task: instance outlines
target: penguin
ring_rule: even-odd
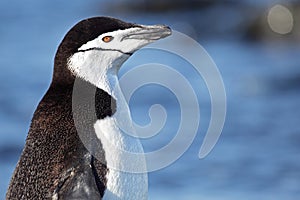
[[[139,153],[143,153],[143,149],[138,139],[125,134],[120,125],[133,128],[129,109],[118,83],[118,72],[123,63],[136,51],[148,44],[171,35],[171,29],[164,25],[140,25],[126,22],[110,17],[94,17],[80,21],[68,31],[59,46],[55,56],[54,63],[53,77],[49,88],[37,107],[32,119],[29,131],[23,151],[12,176],[5,199],[48,199],[57,200],[68,199],[139,200],[147,199],[148,183],[146,173],[132,173],[123,171],[118,168],[132,162],[136,167],[145,166],[145,160],[127,160],[117,151],[111,148],[112,145],[118,149]],[[74,98],[78,100],[74,104]]]

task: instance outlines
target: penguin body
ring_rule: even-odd
[[[123,158],[119,152],[110,149],[111,144],[123,150],[139,153],[144,152],[138,140],[125,134],[118,125],[122,124],[130,128],[132,127],[129,110],[118,84],[117,73],[122,64],[138,49],[154,41],[167,36],[171,34],[170,29],[164,26],[145,26],[128,23],[113,18],[103,17],[96,17],[81,21],[68,32],[59,46],[55,57],[53,78],[51,85],[35,111],[27,138],[25,146],[12,178],[7,192],[6,199],[97,199],[118,200],[125,199],[140,200],[147,199],[147,175],[143,173],[138,174],[123,172],[116,167],[125,165],[129,161]],[[136,165],[145,167],[145,160],[137,160]],[[75,81],[79,86],[75,89],[82,91],[78,94],[74,94],[74,87]],[[74,103],[74,96],[78,95],[79,101]],[[84,141],[88,141],[88,146]]]

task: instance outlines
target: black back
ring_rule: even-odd
[[[77,103],[72,103],[73,88],[76,77],[67,69],[67,61],[69,57],[77,51],[79,47],[91,40],[106,32],[132,27],[136,25],[120,21],[116,19],[104,17],[97,17],[84,20],[75,25],[66,35],[60,45],[56,54],[55,59],[54,73],[51,85],[47,92],[39,104],[34,114],[26,142],[25,146],[12,178],[6,197],[8,199],[51,199],[54,195],[58,199],[100,199],[104,194],[106,186],[106,175],[108,171],[105,161],[105,155],[100,142],[96,137],[93,126],[97,119],[101,119],[113,115],[116,110],[115,105],[115,100],[108,94],[104,91],[83,80],[76,80],[85,92]],[[89,141],[93,141],[93,154],[97,154],[97,158],[101,158],[101,161],[97,160],[83,144],[81,139]],[[80,138],[78,134],[78,129],[85,133],[84,138]],[[95,97],[95,101],[90,101],[87,97]],[[76,127],[73,119],[76,118]]]

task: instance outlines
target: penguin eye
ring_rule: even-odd
[[[113,40],[113,37],[111,36],[106,36],[102,38],[102,42],[103,41],[107,43]]]

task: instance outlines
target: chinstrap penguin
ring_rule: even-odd
[[[138,140],[132,137],[126,136],[119,127],[118,123],[131,126],[130,112],[118,84],[117,73],[123,63],[137,50],[150,43],[170,35],[171,31],[169,27],[161,25],[146,26],[123,22],[117,19],[106,17],[94,17],[79,22],[67,33],[59,46],[55,57],[53,77],[51,85],[39,104],[33,116],[25,146],[12,178],[5,199],[50,199],[54,200],[67,199],[92,199],[115,200],[142,200],[147,199],[147,174],[137,174],[119,171],[117,166],[124,166],[128,161],[124,160],[118,152],[110,151],[111,144],[125,151],[131,151],[142,154],[143,150]],[[75,95],[79,96],[79,101],[74,103],[74,85],[76,81],[80,92]],[[88,146],[82,142],[88,140]],[[137,165],[145,165],[137,161]],[[111,164],[116,168],[110,169]],[[90,101],[91,95],[94,101]],[[91,114],[94,110],[97,113]]]

